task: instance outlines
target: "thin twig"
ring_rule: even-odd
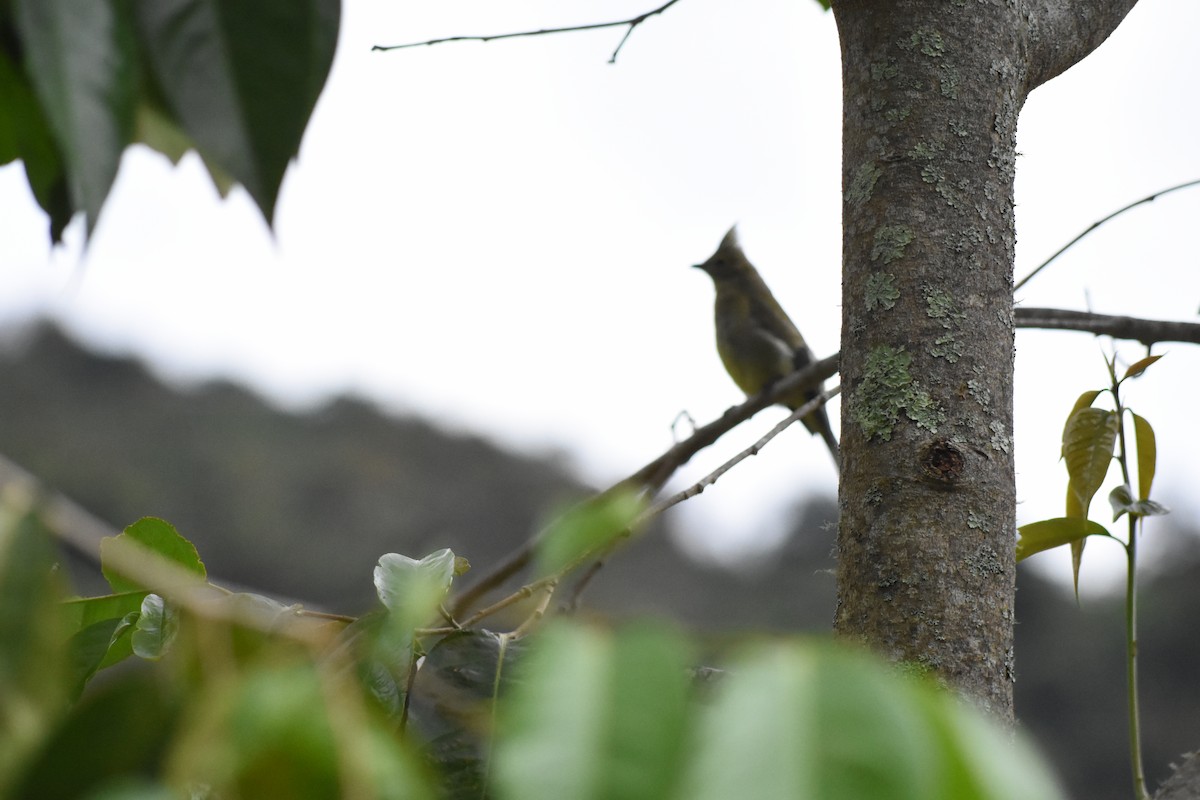
[[[611,545],[605,551],[580,578],[573,588],[566,607],[573,611],[578,607],[583,591],[599,571],[606,558],[619,540],[628,537],[632,530],[641,528],[670,508],[702,493],[740,462],[759,453],[770,441],[796,421],[808,415],[840,393],[840,385],[819,394],[794,411],[753,444],[736,455],[705,476],[701,480],[681,491],[656,503],[645,510],[634,519],[622,536],[615,537]]]
[[[650,495],[658,491],[675,471],[689,461],[696,453],[714,443],[725,433],[793,391],[816,386],[836,372],[838,360],[835,355],[808,366],[777,382],[767,391],[750,398],[741,404],[730,408],[718,419],[695,430],[692,435],[674,445],[657,458],[598,495],[588,500],[584,504],[603,502],[619,492],[639,492]],[[454,601],[450,611],[455,618],[461,617],[484,595],[497,587],[528,564],[537,546],[545,535],[548,528],[540,531],[528,539]]]
[[[1200,184],[1200,178],[1170,187],[1139,199],[1096,221],[1035,268],[1032,272],[1015,284],[1014,292],[1020,289],[1034,277],[1066,251],[1093,231],[1114,218],[1142,204],[1149,203],[1164,195]]]
[[[769,442],[797,420],[808,415],[840,393],[840,385],[824,391],[794,411],[753,444],[740,452],[691,486],[671,496],[660,501],[647,509],[634,520],[630,527],[639,527],[674,506],[702,493],[709,487],[713,485],[726,473],[743,460],[757,455]]]
[[[479,36],[461,35],[387,46],[377,45],[372,47],[372,51],[388,51],[453,42],[468,41],[488,42],[505,39],[585,31],[625,26],[626,31],[609,59],[609,63],[615,63],[617,56],[628,40],[634,29],[650,18],[664,12],[680,0],[668,0],[663,5],[628,19],[602,23],[597,23]]]

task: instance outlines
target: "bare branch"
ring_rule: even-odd
[[[663,5],[628,19],[602,23],[595,23],[571,26],[479,36],[462,35],[388,46],[376,45],[372,47],[372,51],[387,51],[453,42],[466,41],[488,42],[497,40],[593,30],[625,26],[626,31],[609,59],[609,63],[615,63],[617,56],[628,40],[634,29],[650,18],[664,12],[680,0],[668,0]]]
[[[1200,324],[1195,323],[1153,320],[1050,308],[1016,308],[1015,313],[1017,327],[1070,330],[1110,336],[1114,338],[1137,341],[1147,345],[1168,341],[1200,344]]]
[[[1119,209],[1096,221],[1053,254],[1022,279],[1015,284],[1014,293],[1020,289],[1053,261],[1093,231],[1114,218],[1142,204],[1149,203],[1164,195],[1187,188],[1200,185],[1200,178],[1172,186],[1141,198]]]

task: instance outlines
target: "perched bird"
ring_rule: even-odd
[[[813,362],[814,356],[797,329],[739,246],[735,227],[729,230],[716,251],[705,263],[696,265],[713,279],[716,288],[715,319],[717,349],[725,368],[738,387],[748,396],[756,395],[776,381]],[[836,464],[840,463],[838,444],[823,406],[801,420],[810,432],[821,435],[828,446]],[[795,410],[818,394],[820,388],[811,388],[788,395],[779,402]]]

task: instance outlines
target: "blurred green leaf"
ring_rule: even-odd
[[[122,777],[157,771],[166,748],[175,716],[175,705],[160,683],[144,673],[129,673],[94,688],[58,727],[30,766],[13,798],[74,798],[108,785]]]
[[[690,681],[687,672],[694,655],[688,642],[674,629],[661,625],[644,623],[623,629],[613,642],[611,680],[606,689],[610,698],[610,709],[606,726],[603,756],[606,762],[599,797],[655,800],[673,795],[682,774],[684,759],[684,737],[689,714],[688,706]]]
[[[13,63],[5,51],[0,48],[0,164],[5,164],[17,158],[23,161],[27,180],[37,202],[51,219],[51,242],[58,243],[74,212],[71,202],[61,156],[41,107],[36,100],[33,89],[19,65]]]
[[[751,648],[733,663],[702,704],[697,702],[685,668],[691,651],[671,630],[648,628],[611,632],[564,624],[548,629],[532,649],[511,695],[503,700],[492,774],[498,799],[728,800],[732,798],[887,798],[891,800],[1054,800],[1062,796],[1036,754],[1013,746],[1010,731],[996,727],[975,710],[929,684],[900,675],[863,653],[825,643],[768,643]]]
[[[64,613],[73,628],[78,630],[103,620],[119,619],[130,613],[140,612],[142,601],[148,593],[144,591],[136,591],[92,597],[67,599],[63,604]]]
[[[340,0],[258,0],[252,4],[236,0],[157,0],[134,5],[152,73],[173,114],[206,161],[243,184],[270,224],[280,187],[288,163],[298,152],[303,133],[332,64],[340,15]]]
[[[0,796],[35,796],[31,795],[9,795],[5,790],[27,756],[40,742],[65,708],[70,688],[66,641],[70,632],[61,613],[62,588],[54,564],[55,550],[36,514],[28,513],[10,522],[0,514]]]
[[[612,697],[609,691],[613,675],[611,638],[581,626],[561,625],[546,629],[525,662],[522,678],[502,712],[502,728],[494,747],[495,761],[492,768],[498,797],[516,800],[549,800],[598,798],[605,764],[603,748]]]
[[[122,534],[115,537],[105,537],[101,542],[101,566],[103,574],[115,593],[144,591],[149,588],[122,575],[117,563],[121,554],[130,554],[129,557],[137,558],[147,551],[165,558],[201,578],[206,577],[206,570],[193,544],[181,535],[170,523],[158,518],[146,517],[127,527]],[[141,550],[137,547],[129,548],[129,544],[140,546]]]
[[[683,792],[677,796],[697,800],[745,797],[884,798],[891,800],[981,800],[1062,798],[1044,765],[1029,751],[1015,752],[1007,730],[997,729],[977,711],[926,684],[899,675],[862,654],[830,645],[787,644],[756,648],[731,667],[712,704],[704,709]],[[982,753],[992,761],[979,764]]]
[[[384,612],[373,612],[357,619],[342,631],[340,651],[349,655],[358,680],[387,716],[397,722],[402,719],[409,674],[415,658],[415,641],[412,628],[404,625],[392,614]]]
[[[207,686],[194,697],[188,727],[171,753],[168,773],[176,785],[206,785],[214,797],[277,798],[323,800],[336,797],[374,797],[402,800],[425,800],[432,797],[415,760],[361,703],[358,689],[332,673],[300,661],[293,663],[268,663]]]
[[[66,164],[66,176],[73,204],[86,213],[88,231],[93,230],[118,169],[122,152],[131,138],[136,87],[133,29],[124,5],[113,0],[13,0],[13,8],[32,84]]]
[[[1137,463],[1139,494],[1139,498],[1145,500],[1149,499],[1150,493],[1156,470],[1156,437],[1152,426],[1147,420],[1133,412],[1132,416],[1134,427],[1137,455]]]
[[[68,642],[72,688],[71,695],[72,700],[77,699],[87,683],[99,669],[108,653],[116,632],[123,620],[119,618],[103,620],[92,624],[75,633]]]
[[[150,594],[143,601],[140,615],[137,620],[131,642],[134,653],[141,658],[152,661],[160,659],[167,652],[178,630],[178,611],[157,594]]]
[[[556,573],[584,556],[598,554],[606,546],[624,534],[643,508],[643,503],[634,492],[620,492],[593,499],[567,511],[554,521],[537,547],[538,574],[547,575]]]
[[[1095,521],[1071,517],[1049,519],[1027,524],[1018,528],[1018,539],[1016,547],[1016,559],[1020,561],[1034,554],[1066,544],[1078,541],[1088,536],[1099,535],[1106,536],[1110,535],[1104,527]]]
[[[686,724],[688,719],[690,647],[675,630],[655,624],[627,628],[616,635],[562,624],[542,634],[518,669],[512,696],[502,700],[502,714],[494,767],[498,796],[510,798],[611,798],[655,800],[674,796],[683,770]]]

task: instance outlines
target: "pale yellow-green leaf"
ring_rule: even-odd
[[[1138,493],[1139,499],[1148,500],[1156,469],[1156,436],[1150,423],[1146,419],[1134,413],[1133,417],[1137,454],[1138,482]]]
[[[1108,531],[1100,524],[1090,520],[1066,517],[1043,520],[1018,527],[1018,539],[1016,547],[1016,555],[1018,562],[1034,554],[1066,544],[1080,542],[1087,536],[1098,535],[1109,535]]]

